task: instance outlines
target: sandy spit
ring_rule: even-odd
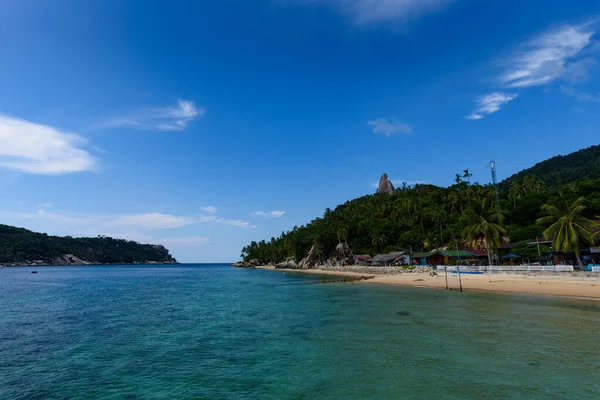
[[[462,281],[463,291],[474,290],[519,293],[527,293],[545,295],[600,299],[600,277],[591,277],[555,276],[511,274],[492,274],[474,275],[462,274]],[[380,275],[371,280],[358,282],[358,284],[380,284],[419,287],[445,288],[446,283],[444,275],[432,276],[428,274],[408,273],[392,275]],[[348,276],[364,276],[368,274],[349,272],[331,271],[319,269],[300,270],[292,269],[277,269],[277,271],[301,273]],[[448,280],[450,288],[457,289],[459,285],[456,275],[448,274]],[[276,270],[274,266],[261,266],[256,269]]]

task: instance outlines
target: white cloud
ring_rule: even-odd
[[[53,204],[51,203],[42,203],[44,204],[39,204],[38,207],[43,208],[48,208],[52,207]]]
[[[154,108],[139,110],[128,115],[109,120],[106,125],[114,127],[127,127],[136,129],[147,130],[180,131],[184,130],[188,125],[192,121],[203,116],[207,111],[202,107],[197,107],[192,101],[178,100],[177,104],[173,106]]]
[[[257,216],[264,217],[274,218],[278,218],[282,217],[285,213],[285,211],[274,210],[274,211],[267,212],[261,211],[254,212],[253,214]]]
[[[520,46],[519,50],[515,52],[506,59],[504,71],[496,76],[494,80],[499,87],[524,90],[528,88],[545,86],[557,81],[564,82],[561,91],[582,101],[589,101],[594,96],[585,93],[579,94],[573,86],[590,80],[592,69],[600,65],[595,57],[597,52],[598,43],[594,40],[596,21],[578,25],[566,24],[559,28],[547,31]],[[500,107],[516,98],[520,93],[504,93],[494,92],[478,100],[476,110],[465,118],[472,120],[482,119],[487,115],[497,112]]]
[[[168,214],[158,213],[148,213],[142,214],[124,215],[107,222],[107,225],[112,226],[128,226],[135,227],[139,229],[162,229],[179,228],[188,225],[194,224],[196,220],[190,217],[176,216]]]
[[[241,220],[226,219],[214,216],[201,216],[198,220],[198,222],[208,223],[212,223],[225,225],[229,225],[241,228],[248,229],[252,229],[258,227],[255,225],[253,225],[248,222]]]
[[[356,25],[360,25],[384,22],[399,21],[404,22],[412,18],[415,18],[431,12],[441,11],[447,5],[457,0],[312,0],[318,2],[328,4],[338,7],[346,14],[350,15]],[[298,0],[291,0],[297,3]]]
[[[200,210],[206,213],[213,214],[214,214],[217,212],[218,208],[214,206],[202,206],[204,207],[200,207]]]
[[[392,119],[392,121],[389,121],[385,118],[379,118],[375,120],[368,121],[367,124],[372,127],[373,133],[378,134],[382,134],[388,137],[397,134],[412,134],[413,132],[412,128],[407,124],[397,120],[398,119]]]
[[[569,62],[591,43],[594,32],[592,24],[587,23],[579,26],[567,25],[543,34],[524,45],[522,50],[511,56],[509,60],[510,66],[507,71],[499,76],[499,80],[503,86],[514,88],[524,88],[545,85],[567,74],[569,69]]]
[[[466,117],[467,119],[474,120],[482,119],[486,115],[492,114],[500,110],[501,106],[502,106],[513,100],[519,96],[516,94],[495,92],[482,97],[477,101],[477,105],[476,109],[474,113]]]
[[[33,123],[25,120],[5,115],[0,115],[0,167],[7,168],[31,174],[41,174],[54,175],[95,170],[97,160],[82,148],[88,141],[77,134],[64,132],[50,126]]]

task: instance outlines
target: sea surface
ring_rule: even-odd
[[[180,265],[172,266],[131,266],[0,268],[0,400],[25,399],[493,399],[600,399],[600,302],[539,296],[470,292],[459,293],[430,289],[391,287],[372,284],[313,284],[319,277],[304,274],[238,269],[224,265]]]

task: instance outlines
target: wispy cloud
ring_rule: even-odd
[[[500,110],[501,106],[502,106],[513,100],[519,96],[516,94],[495,92],[482,97],[477,102],[477,106],[475,112],[466,117],[467,119],[474,120],[482,119],[486,115],[492,114]]]
[[[84,147],[88,141],[79,135],[62,131],[56,128],[5,115],[0,115],[0,167],[8,168],[22,172],[32,174],[58,175],[92,170],[96,169],[97,161]]]
[[[250,223],[246,221],[240,220],[228,219],[212,216],[207,215],[205,216],[201,216],[198,220],[198,222],[205,223],[210,223],[226,225],[230,225],[236,227],[247,229],[253,229],[257,227],[257,226]]]
[[[563,81],[562,92],[577,97],[577,91],[573,90],[574,85],[588,81],[591,76],[591,69],[598,65],[598,61],[594,58],[592,49],[597,43],[594,39],[597,22],[592,22],[577,25],[569,24],[544,32],[521,46],[500,64],[504,66],[502,72],[495,76],[493,80],[497,86],[505,89],[518,90],[522,91],[532,87],[542,87],[558,81]],[[511,93],[493,92],[477,100],[476,110],[465,118],[476,120],[499,111],[500,107],[515,99],[521,93]],[[583,99],[590,97],[585,95],[579,97]]]
[[[378,134],[382,134],[388,137],[397,134],[403,134],[405,135],[414,133],[412,127],[407,124],[402,122],[395,118],[389,121],[385,118],[379,118],[375,120],[368,121],[367,124],[372,127],[373,133]]]
[[[196,223],[195,219],[191,217],[178,216],[160,213],[147,213],[145,214],[136,214],[120,216],[107,222],[107,225],[112,226],[127,226],[134,227],[145,230],[164,229],[169,229],[178,228]]]
[[[259,211],[253,213],[254,215],[267,218],[278,218],[282,217],[285,213],[285,211],[274,210],[269,212]]]
[[[121,127],[145,130],[180,131],[184,130],[191,121],[192,121],[205,115],[206,111],[203,107],[196,106],[192,101],[178,100],[177,104],[170,106],[141,109],[120,117],[111,119],[105,125],[112,127]]]
[[[353,22],[358,25],[362,25],[385,22],[405,22],[410,19],[417,18],[428,13],[441,11],[449,4],[458,0],[312,0],[315,2],[326,4],[337,7],[345,14],[350,16]],[[298,0],[285,0],[285,1],[297,3],[301,1]]]
[[[122,228],[128,232],[153,231],[167,229],[175,229],[195,224],[211,223],[232,226],[247,229],[256,228],[256,226],[246,221],[241,220],[221,218],[214,215],[205,215],[197,217],[191,216],[180,216],[156,212],[148,213],[113,215],[104,215],[52,212],[40,208],[34,212],[8,212],[0,213],[0,217],[17,218],[20,220],[35,220],[44,221],[63,226],[81,226],[94,227],[97,232],[102,232],[107,231],[114,232],[116,228]]]
[[[38,207],[43,208],[48,208],[52,207],[53,204],[51,203],[42,203],[44,204],[39,204]]]
[[[507,70],[498,77],[501,85],[511,88],[524,88],[545,85],[567,75],[570,64],[577,55],[587,46],[591,44],[594,33],[593,24],[588,23],[577,26],[566,25],[558,29],[546,32],[524,45],[522,49],[511,56],[508,61],[510,65]]]
[[[203,206],[199,208],[201,209],[200,210],[206,213],[213,214],[214,214],[217,212],[218,208],[214,206]]]

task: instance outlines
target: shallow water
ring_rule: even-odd
[[[80,267],[38,267],[39,274],[31,274],[32,268],[0,268],[0,399],[66,399],[89,398],[116,399],[335,399],[431,398],[466,399],[497,398],[600,398],[600,302],[522,295],[447,291],[362,284],[311,284],[314,276],[273,271],[238,269],[222,265],[182,265],[174,266]]]

